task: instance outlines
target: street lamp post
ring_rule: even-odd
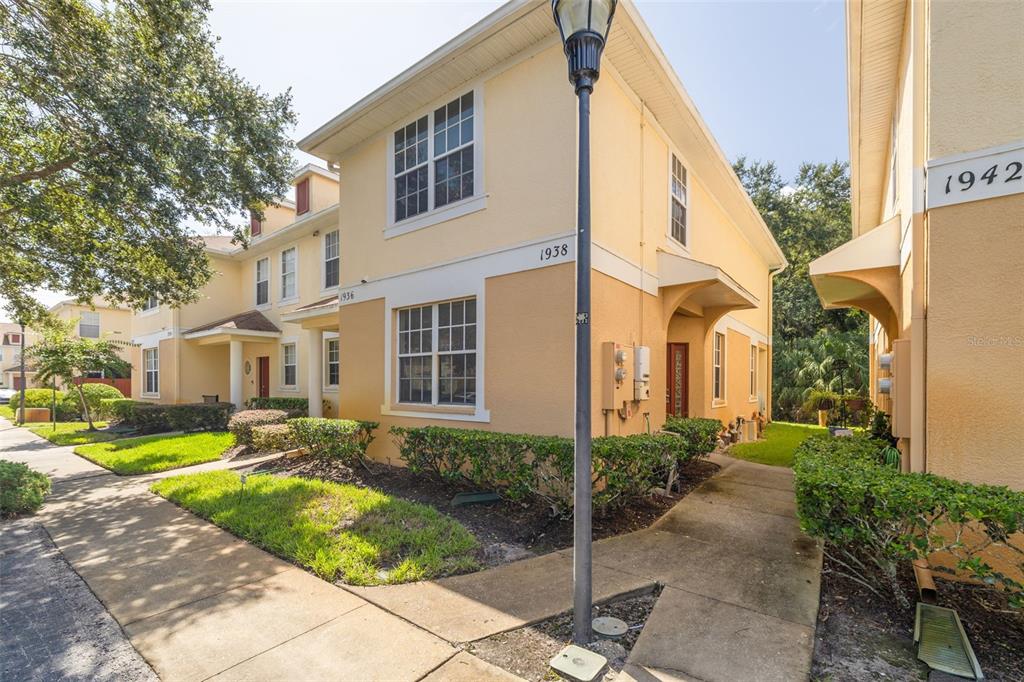
[[[20,402],[19,400],[20,409],[18,413],[18,423],[23,426],[25,422],[25,416],[26,408],[25,404],[26,386],[26,371],[25,348],[25,323],[19,320],[20,330],[20,346],[19,351],[20,367]]]
[[[574,499],[574,557],[573,574],[574,642],[579,645],[587,644],[592,636],[591,613],[592,596],[591,527],[592,506],[591,459],[591,310],[590,139],[589,122],[591,93],[599,75],[601,57],[617,0],[552,0],[552,11],[561,35],[568,63],[569,77],[578,98],[579,111],[578,194],[576,249],[576,313]]]

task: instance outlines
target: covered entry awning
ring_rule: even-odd
[[[338,327],[339,296],[333,296],[298,308],[281,316],[282,321],[299,324],[306,329],[326,329]]]
[[[827,308],[855,307],[864,310],[880,321],[892,339],[896,329],[899,294],[900,236],[900,216],[898,214],[877,227],[812,261],[809,266],[809,274],[823,306]]]
[[[183,338],[196,341],[199,345],[213,345],[227,343],[234,340],[241,341],[264,341],[281,336],[280,329],[259,311],[253,310],[189,329],[182,334]]]
[[[659,288],[665,307],[665,320],[669,319],[679,309],[694,315],[715,318],[733,310],[758,308],[759,300],[719,267],[667,252],[658,251]]]

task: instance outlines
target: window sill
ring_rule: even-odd
[[[274,306],[269,302],[261,304],[257,304],[255,305],[255,309],[261,311],[270,309]]]
[[[381,405],[381,416],[392,416],[444,420],[478,422],[490,422],[490,411],[479,407],[465,409],[425,404],[405,404],[399,403],[391,408]]]
[[[297,385],[295,386],[278,386],[278,390],[282,392],[296,393],[300,390]]]
[[[488,194],[482,194],[447,205],[441,208],[390,225],[384,229],[384,238],[388,239],[422,229],[485,209],[487,205]]]
[[[712,408],[716,408],[725,407],[728,405],[727,401],[724,399],[712,399]]]
[[[322,392],[335,394],[339,392],[339,388],[338,385],[334,385],[330,386],[322,386]]]
[[[688,258],[692,257],[692,254],[689,248],[684,244],[668,234],[666,241],[666,245],[670,251],[674,251],[678,255],[684,256]]]
[[[278,306],[285,306],[294,304],[299,302],[299,298],[298,295],[287,298],[280,299],[276,302]]]
[[[160,399],[160,393],[142,393],[139,398],[146,399]]]

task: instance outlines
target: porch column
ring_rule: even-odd
[[[229,343],[229,352],[230,402],[234,405],[236,410],[240,410],[244,409],[243,400],[243,341],[231,340]]]
[[[307,381],[309,408],[308,412],[310,417],[319,417],[323,415],[322,409],[323,359],[323,331],[319,329],[312,329],[307,331],[308,344],[307,351],[307,358],[308,374]]]

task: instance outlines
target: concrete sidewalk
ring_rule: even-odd
[[[232,462],[216,462],[148,477],[118,477],[74,455],[71,448],[56,448],[25,430],[0,424],[0,456],[47,471],[54,479],[54,490],[38,517],[65,558],[122,627],[132,643],[163,680],[285,680],[512,680],[516,678],[459,650],[446,641],[239,539],[148,492],[148,483],[160,476],[232,466]]]

